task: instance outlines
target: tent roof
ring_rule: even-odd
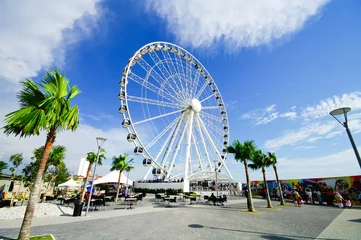
[[[70,178],[72,179],[70,179],[67,181],[63,183],[58,185],[58,187],[74,188],[77,188],[81,186],[73,180],[75,179]]]
[[[190,182],[195,182],[208,180],[209,181],[216,181],[216,178],[218,183],[236,183],[236,181],[230,177],[228,176],[226,176],[220,173],[217,174],[213,171],[202,171],[194,173],[188,177]]]
[[[118,183],[119,171],[112,171],[103,177],[94,181],[94,185],[108,183]],[[121,178],[120,182],[124,184],[132,185],[133,183],[134,182],[126,177],[124,171],[121,176]]]

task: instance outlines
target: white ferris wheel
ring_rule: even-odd
[[[131,57],[122,73],[119,92],[120,106],[119,111],[123,117],[122,126],[128,130],[127,140],[135,144],[134,154],[143,156],[143,165],[149,169],[143,179],[148,179],[152,175],[157,178],[170,179],[183,178],[186,192],[189,177],[193,174],[201,172],[214,172],[216,160],[218,165],[217,170],[223,168],[230,178],[232,177],[225,163],[229,136],[229,130],[227,112],[220,92],[214,80],[206,69],[194,56],[184,49],[174,44],[165,42],[153,42],[142,47]]]

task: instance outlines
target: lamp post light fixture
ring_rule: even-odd
[[[349,138],[354,151],[358,162],[361,169],[361,161],[360,156],[355,143],[352,136],[348,126],[348,124],[347,113],[352,110],[351,109],[350,107],[342,107],[344,108],[339,108],[334,110],[330,112],[330,116],[331,115],[345,128]],[[344,122],[341,122],[336,116],[339,115],[344,115]]]
[[[94,181],[96,170],[97,164],[99,160],[99,156],[100,150],[102,146],[107,139],[102,137],[97,137],[96,139],[98,148],[96,161],[95,164],[93,173],[92,177],[92,181],[90,191],[88,200],[87,205],[85,216],[87,216],[89,209],[92,196],[93,187],[94,185]]]

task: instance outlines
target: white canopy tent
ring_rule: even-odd
[[[94,181],[94,185],[108,183],[118,183],[119,173],[119,171],[112,171],[103,177]],[[126,174],[126,172],[122,172],[121,178],[120,181],[123,184],[133,185],[133,181],[129,179],[125,176]]]
[[[71,178],[72,179],[70,179],[67,181],[63,183],[58,185],[58,188],[78,188],[81,186],[77,183]]]

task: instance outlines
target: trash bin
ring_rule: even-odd
[[[85,203],[78,201],[80,200],[78,200],[74,202],[74,209],[73,216],[81,216],[84,204]]]

